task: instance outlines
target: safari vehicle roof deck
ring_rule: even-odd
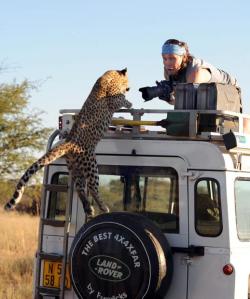
[[[85,225],[85,215],[70,178],[64,158],[60,158],[45,169],[43,195],[36,268],[36,295],[45,298],[154,298],[156,293],[158,298],[185,299],[215,298],[240,299],[248,298],[250,267],[250,203],[248,199],[250,190],[250,117],[241,113],[219,110],[176,109],[172,110],[124,109],[119,112],[96,149],[100,180],[100,195],[111,209],[111,213],[99,215]],[[59,129],[51,135],[48,144],[49,149],[67,135],[79,110],[60,110]]]

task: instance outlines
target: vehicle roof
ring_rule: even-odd
[[[108,131],[98,145],[96,151],[100,161],[100,155],[147,156],[155,156],[164,157],[166,156],[179,157],[184,160],[188,169],[225,170],[241,170],[250,171],[250,134],[250,116],[239,113],[225,111],[211,110],[157,110],[131,109],[120,109],[120,113],[126,113],[132,115],[133,119],[125,119],[122,117],[114,118]],[[74,121],[74,116],[80,110],[60,110],[61,115],[62,132],[65,130],[69,131]],[[211,116],[216,118],[216,130],[212,132],[206,129],[200,131],[198,126],[203,115]],[[148,116],[157,118],[160,113],[167,115],[167,119],[162,120],[167,122],[167,127],[163,129],[156,121],[145,121],[141,120],[141,116],[145,114]],[[232,146],[229,141],[229,148],[225,141],[225,133],[232,133],[231,128],[234,130],[232,136],[234,145]],[[183,131],[178,131],[181,126]]]
[[[178,157],[184,160],[188,169],[197,169],[218,170],[235,169],[235,154],[226,152],[221,145],[215,144],[210,142],[204,141],[176,140],[149,140],[111,139],[103,139],[98,145],[96,149],[97,156],[104,155],[123,155],[128,156],[132,154],[134,157],[139,156],[146,156],[163,157]]]

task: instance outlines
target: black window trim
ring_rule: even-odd
[[[47,198],[47,206],[46,215],[46,219],[50,219],[49,216],[50,213],[49,212],[51,208],[51,204],[52,194],[56,191],[49,191],[49,194]],[[67,175],[68,177],[69,173],[70,172],[62,171],[58,171],[53,173],[50,179],[50,184],[56,184],[53,181],[54,178],[57,174],[59,178],[59,175]]]
[[[195,182],[194,189],[194,220],[195,230],[198,235],[203,237],[214,238],[220,236],[223,230],[223,221],[222,214],[221,195],[221,191],[220,184],[218,180],[212,177],[201,177]],[[215,235],[209,235],[198,232],[197,227],[197,219],[196,215],[197,201],[197,186],[200,181],[205,181],[203,180],[208,180],[212,181],[216,183],[218,187],[219,208],[220,222],[220,231]]]

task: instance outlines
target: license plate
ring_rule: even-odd
[[[44,260],[43,279],[43,286],[46,287],[56,288],[60,288],[60,281],[62,274],[62,263],[60,262],[56,262],[52,261]],[[71,283],[70,279],[68,263],[66,266],[65,286],[67,289],[71,288]]]

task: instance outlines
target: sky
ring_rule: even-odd
[[[200,0],[180,1],[114,0],[45,0],[41,1],[27,0],[17,1],[9,0],[1,2],[0,19],[0,35],[1,39],[0,56],[0,65],[2,69],[0,76],[1,83],[21,82],[26,79],[34,83],[38,88],[31,92],[30,103],[29,107],[45,111],[42,117],[44,126],[56,128],[60,109],[80,109],[97,78],[101,76],[106,70],[127,68],[130,82],[130,90],[126,97],[133,103],[133,108],[156,109],[173,109],[170,105],[156,98],[149,102],[144,102],[138,89],[144,86],[154,86],[156,80],[163,80],[163,67],[161,55],[161,46],[168,38],[174,38],[187,42],[192,55],[201,58],[226,71],[237,78],[242,91],[244,113],[250,113],[250,0],[229,1],[219,0],[202,1]]]

